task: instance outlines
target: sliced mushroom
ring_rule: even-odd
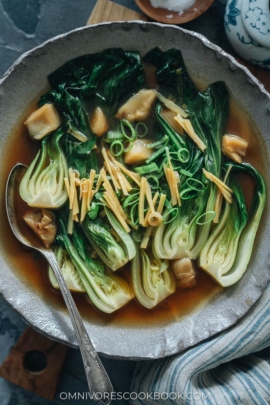
[[[146,140],[136,140],[133,144],[131,149],[127,152],[124,155],[124,163],[127,164],[135,164],[140,163],[145,161],[149,158],[153,151],[153,149],[151,148],[147,148],[147,144],[150,142]]]
[[[180,288],[184,289],[191,288],[195,287],[197,284],[197,276],[192,261],[188,258],[185,258],[181,259],[175,260],[171,262],[171,267],[173,271],[177,281],[177,287]]]
[[[108,130],[109,126],[107,119],[104,113],[100,107],[96,107],[91,116],[90,121],[90,126],[94,134],[99,137],[101,136]]]
[[[155,100],[156,100],[157,94],[155,90],[149,90],[143,89],[129,99],[125,104],[121,106],[117,113],[115,117],[119,119],[126,119],[130,122],[137,121],[142,121],[146,120],[149,115],[151,111],[151,108]]]
[[[61,124],[61,119],[59,114],[53,104],[44,104],[44,105],[32,113],[24,123],[27,127],[30,135],[33,139],[39,140],[58,128]]]
[[[42,209],[33,209],[28,210],[23,216],[23,218],[26,223],[36,234],[42,241],[47,248],[49,248],[53,242],[55,238],[57,230],[53,213],[48,210]]]

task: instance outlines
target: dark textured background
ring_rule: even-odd
[[[51,37],[85,25],[97,0],[0,0],[0,77],[22,53],[40,44]],[[60,400],[60,392],[81,393],[87,393],[87,387],[79,350],[70,349],[64,366],[57,394],[54,401],[47,401],[0,378],[0,405],[26,405],[71,404],[81,405],[87,403],[92,403],[91,401],[77,400]],[[201,33],[228,52],[233,53],[225,36],[223,25],[224,10],[227,0],[216,0],[208,11],[202,16],[190,23],[183,25],[183,27]],[[0,298],[0,365],[8,354],[11,348],[25,329],[26,325],[4,301]],[[104,364],[114,385],[115,391],[126,392],[129,388],[135,362],[103,359]],[[135,10],[139,11],[133,0],[118,0],[114,2]],[[120,405],[128,402],[123,400],[114,402]]]
[[[78,27],[85,25],[97,0],[0,0],[0,76],[4,73],[13,62],[24,52],[36,46],[50,38]],[[208,11],[203,15],[197,19],[189,23],[183,25],[184,28],[200,32],[213,42],[217,44],[227,51],[232,52],[224,33],[223,22],[224,8],[227,0],[216,0]],[[140,11],[133,0],[117,0],[116,3],[121,4],[135,10]]]

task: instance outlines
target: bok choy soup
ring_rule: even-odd
[[[89,299],[93,306],[104,313],[110,314],[135,301],[138,312],[158,308],[165,303],[182,303],[181,299],[197,295],[197,301],[216,287],[229,287],[239,281],[247,269],[265,203],[265,185],[262,175],[246,157],[250,147],[249,143],[241,134],[227,131],[229,119],[229,92],[224,82],[213,82],[205,91],[200,91],[189,77],[180,51],[173,49],[165,51],[155,48],[142,57],[136,52],[128,52],[121,49],[110,49],[98,54],[86,55],[70,61],[51,74],[48,78],[51,88],[49,92],[41,96],[36,110],[28,116],[25,125],[38,150],[20,183],[20,197],[29,206],[22,214],[25,221],[46,246],[53,249],[70,290]],[[252,191],[248,205],[239,176],[244,175]],[[48,269],[49,280],[54,289],[58,288],[52,269]],[[155,68],[150,82],[145,71],[145,65]]]

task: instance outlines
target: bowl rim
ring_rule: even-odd
[[[124,21],[104,22],[81,27],[71,30],[53,37],[43,42],[39,45],[21,54],[15,61],[0,78],[0,86],[4,82],[17,66],[23,62],[27,57],[32,55],[37,51],[58,40],[69,36],[76,32],[91,30],[93,28],[99,26],[105,26],[120,25],[127,26],[131,25],[135,23],[142,26],[158,26],[164,29],[169,28],[173,28],[193,37],[197,38],[202,41],[205,46],[214,51],[216,51],[223,56],[227,58],[238,68],[242,70],[251,78],[253,83],[259,86],[260,90],[264,93],[270,98],[270,93],[268,93],[264,86],[250,71],[247,67],[243,65],[239,62],[233,56],[226,52],[220,47],[210,41],[203,35],[194,31],[188,30],[173,24],[165,24],[158,22],[147,22],[140,20],[133,20],[131,21]]]

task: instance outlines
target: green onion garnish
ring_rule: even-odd
[[[163,221],[161,221],[165,224],[168,224],[174,220],[178,213],[178,208],[172,208],[168,210],[163,216]],[[165,219],[168,218],[167,220]]]
[[[115,131],[109,131],[105,140],[105,142],[110,143],[111,143],[116,140],[120,140],[123,139],[123,134],[121,132]]]
[[[126,140],[124,143],[124,152],[126,152],[130,151],[132,147],[134,142],[129,140]]]
[[[130,141],[134,141],[136,138],[136,131],[130,123],[130,122],[126,120],[122,120],[120,124],[122,135],[123,133],[123,137]]]
[[[134,202],[136,202],[138,200],[139,196],[139,192],[135,193],[137,194],[130,195],[126,198],[125,199],[123,204],[123,208],[125,209],[129,206],[134,204]]]
[[[153,175],[149,175],[151,176],[147,176],[148,183],[150,184],[151,189],[156,190],[159,188],[159,182],[158,177],[157,177]]]
[[[183,190],[180,193],[180,198],[183,200],[187,200],[191,199],[196,198],[197,193],[194,189],[190,188],[187,188]]]
[[[184,176],[192,177],[192,173],[181,168],[179,169],[181,170],[179,170],[181,174],[186,175]]]
[[[184,148],[180,148],[177,152],[177,156],[180,162],[185,163],[187,163],[189,161],[190,157],[190,153],[188,149]]]
[[[186,182],[190,189],[192,189],[200,192],[201,191],[205,190],[206,188],[206,187],[202,182],[198,180],[193,178],[188,178]],[[196,185],[200,186],[201,187],[196,187]],[[192,184],[193,182],[194,184],[194,185]]]
[[[147,148],[158,148],[163,145],[166,146],[168,144],[169,138],[167,135],[164,135],[162,139],[158,141],[147,145]]]
[[[159,170],[159,169],[156,163],[153,162],[148,165],[136,167],[134,169],[135,172],[140,174],[141,175],[142,175],[154,172]]]
[[[111,144],[110,148],[111,154],[116,157],[121,156],[124,150],[124,147],[122,142],[118,140],[116,140]]]
[[[215,218],[216,214],[216,212],[214,211],[207,211],[197,218],[196,223],[198,225],[204,225],[210,222]],[[204,217],[206,218],[204,222],[199,221]],[[208,216],[209,218],[207,219],[206,217]]]
[[[151,154],[151,155],[146,161],[147,165],[148,164],[157,158],[164,153],[165,149],[165,146],[161,148],[155,152]]]
[[[137,137],[142,138],[146,136],[148,132],[148,129],[146,125],[142,122],[138,122],[135,127],[136,131]]]

